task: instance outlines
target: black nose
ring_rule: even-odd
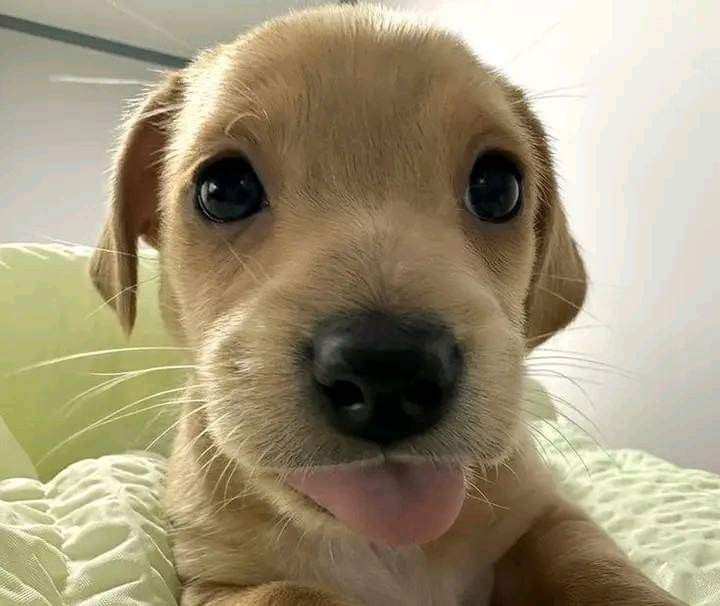
[[[424,432],[437,423],[447,409],[460,374],[461,360],[460,350],[450,331],[432,322],[403,321],[381,313],[337,317],[318,328],[313,345],[314,378],[324,397],[324,408],[332,424],[343,433],[384,445]]]

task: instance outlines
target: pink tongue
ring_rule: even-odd
[[[463,475],[459,468],[434,466],[430,463],[415,464],[407,463],[386,463],[380,466],[363,469],[330,469],[308,474],[297,474],[290,477],[288,483],[326,509],[353,530],[375,541],[391,546],[399,546],[424,543],[439,537],[451,527],[459,513],[465,497]]]

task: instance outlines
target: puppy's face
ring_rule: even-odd
[[[526,349],[569,322],[582,298],[582,269],[556,200],[552,170],[542,131],[517,90],[485,68],[450,34],[400,23],[392,16],[367,9],[325,9],[276,21],[235,42],[206,53],[159,88],[133,117],[118,159],[114,208],[100,248],[132,253],[141,234],[160,249],[163,293],[177,335],[195,351],[203,420],[214,443],[223,454],[253,472],[262,488],[301,508],[279,483],[261,480],[301,468],[418,457],[459,462],[497,463],[512,450],[520,420],[522,363]],[[132,256],[98,252],[93,269],[98,285],[130,328],[134,313]]]

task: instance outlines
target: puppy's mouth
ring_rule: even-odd
[[[438,538],[450,528],[458,517],[465,498],[464,474],[460,466],[428,462],[387,461],[371,467],[336,467],[293,473],[287,479],[287,484],[314,502],[350,529],[376,543],[394,547],[423,544]]]

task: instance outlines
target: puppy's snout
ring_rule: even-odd
[[[442,418],[452,400],[461,369],[460,349],[450,330],[431,322],[406,322],[381,313],[338,317],[324,324],[316,333],[313,344],[313,377],[323,397],[323,408],[333,426],[343,433],[383,445],[387,445],[428,430]]]

